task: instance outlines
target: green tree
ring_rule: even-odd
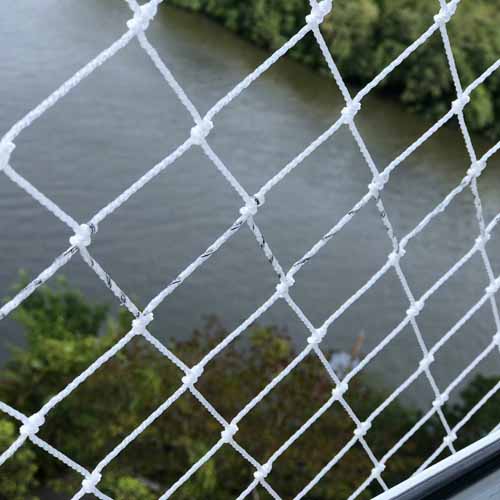
[[[370,81],[432,24],[434,15],[439,11],[439,0],[335,0],[332,14],[326,18],[321,27],[326,41],[342,74],[348,81],[363,85]],[[236,0],[172,0],[172,4],[204,13],[256,44],[274,51],[304,26],[304,19],[310,9],[307,0],[250,0],[243,2]],[[436,119],[448,110],[456,94],[439,32],[433,36],[401,65],[392,72],[380,85],[410,108],[430,119]],[[455,15],[447,27],[460,77],[464,88],[497,60],[500,54],[500,0],[478,0],[474,2],[461,2]],[[472,93],[472,102],[465,109],[467,123],[472,130],[481,131],[492,137],[500,137],[500,122],[497,118],[500,113],[500,75],[498,71]],[[291,52],[292,56],[315,68],[328,72],[324,59],[312,36],[307,36]]]
[[[4,464],[0,475],[0,500],[36,500],[32,495],[34,489],[37,485],[36,475],[38,468],[35,458],[35,454],[31,445],[27,444],[15,453],[13,457]],[[17,437],[17,430],[13,423],[4,419],[0,419],[0,450],[2,451],[8,448],[14,441]]]
[[[128,476],[121,477],[111,477],[104,482],[104,487],[115,500],[156,500],[157,497],[146,484],[135,478]]]
[[[114,320],[104,306],[88,304],[81,294],[68,288],[64,281],[59,281],[54,289],[42,287],[15,312],[15,318],[25,328],[27,348],[14,350],[12,359],[0,375],[0,398],[27,414],[32,414],[127,332],[131,317],[123,312]],[[51,411],[41,432],[44,439],[83,465],[91,469],[117,444],[159,406],[179,387],[182,374],[179,369],[138,337]],[[137,497],[147,499],[150,491],[165,490],[218,441],[222,428],[190,394],[180,399],[130,446],[130,452],[119,455],[105,471],[101,487],[117,497],[130,498],[128,491],[141,491],[134,486],[139,483],[144,491]],[[298,355],[291,340],[281,330],[255,326],[248,333],[246,346],[229,345],[206,369],[197,387],[224,417],[230,420],[279,373]],[[324,368],[314,356],[309,356],[241,422],[236,440],[263,463],[329,398],[333,385]],[[283,455],[284,466],[273,471],[270,482],[287,498],[296,494],[353,435],[353,424],[338,403],[313,425],[315,429]],[[182,499],[233,498],[252,480],[253,468],[226,445],[178,494]],[[372,465],[363,449],[356,446],[315,489],[310,498],[342,500],[355,488],[361,475],[369,475]],[[197,331],[188,341],[171,341],[169,347],[188,365],[194,364],[229,333],[215,320],[211,320],[202,331]],[[378,456],[417,420],[418,413],[395,404],[381,415],[377,424],[384,433],[371,444]],[[67,469],[36,448],[36,469],[43,482],[73,492],[81,479],[67,477]],[[351,405],[362,418],[385,399],[386,393],[370,388],[361,378],[351,384]],[[389,465],[387,473],[390,480],[399,481],[417,465],[420,451],[414,445]]]
[[[495,428],[498,424],[498,417],[500,410],[500,392],[497,391],[481,409],[481,411],[474,414],[470,420],[460,431],[458,435],[458,443],[460,447],[466,446],[473,443],[485,436]],[[487,377],[482,375],[478,375],[464,388],[458,401],[446,409],[446,415],[450,422],[454,425],[458,424],[474,407],[484,396],[494,389],[498,381],[498,377]]]
[[[123,312],[114,318],[103,305],[90,304],[61,279],[53,289],[41,287],[16,310],[14,317],[23,326],[27,340],[26,348],[13,350],[12,359],[0,373],[0,399],[28,415],[37,411],[129,330],[131,317]],[[42,438],[90,470],[180,387],[182,372],[141,337],[137,337],[52,410],[40,432]],[[150,500],[173,484],[219,440],[222,427],[193,395],[187,392],[106,467],[100,487],[116,500]],[[246,341],[229,345],[208,365],[196,386],[228,422],[297,356],[296,346],[284,332],[276,328],[254,326],[244,336]],[[330,397],[333,385],[323,366],[314,355],[309,355],[240,422],[235,440],[263,464]],[[295,496],[353,436],[354,425],[338,401],[277,460],[269,477],[270,484],[286,499]],[[27,443],[3,466],[14,473],[0,476],[0,499],[27,499],[37,483],[71,494],[78,489],[81,478],[38,448]],[[235,498],[253,478],[254,469],[229,445],[225,445],[175,494],[180,500],[216,498],[220,500]],[[311,500],[345,500],[371,471],[373,465],[363,448],[357,443],[308,495]],[[394,402],[379,415],[366,438],[376,457],[382,457],[420,417],[420,412]],[[423,429],[388,462],[384,478],[390,485],[404,480],[432,451],[435,429]],[[216,319],[211,319],[204,328],[185,341],[170,340],[168,347],[190,367],[196,363],[228,334]],[[388,393],[372,386],[362,373],[351,382],[346,397],[354,412],[364,421],[386,398]],[[478,379],[464,394],[463,405],[448,409],[455,422],[492,383],[486,379]],[[0,452],[7,448],[17,435],[13,422],[1,420],[0,425]],[[487,414],[478,431],[489,430],[497,412],[498,407]],[[368,499],[380,491],[374,481],[362,497]],[[463,438],[468,442],[479,437],[474,434]]]

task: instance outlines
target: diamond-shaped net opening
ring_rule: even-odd
[[[479,410],[498,392],[500,382],[489,389],[460,422],[453,422],[442,410],[449,397],[486,358],[497,355],[500,344],[500,320],[495,296],[500,287],[500,278],[494,275],[488,254],[488,240],[500,220],[500,213],[487,223],[484,217],[476,181],[500,146],[500,141],[478,158],[462,113],[473,91],[500,67],[500,59],[463,89],[447,33],[447,24],[452,18],[461,0],[436,1],[436,16],[427,30],[354,96],[350,94],[320,31],[322,21],[332,8],[332,0],[310,0],[310,12],[302,29],[223,97],[202,116],[145,35],[161,0],[152,0],[143,5],[127,0],[132,15],[122,36],[93,59],[9,130],[0,143],[0,172],[71,230],[70,246],[61,250],[53,262],[0,309],[1,321],[72,259],[81,258],[134,318],[128,332],[30,417],[0,401],[0,410],[19,424],[19,433],[0,456],[2,466],[29,440],[83,477],[81,487],[72,498],[79,499],[89,493],[101,499],[111,498],[98,489],[102,477],[119,455],[133,449],[180,401],[188,396],[191,405],[198,405],[197,418],[213,418],[215,434],[208,439],[212,447],[201,451],[188,470],[180,471],[178,480],[158,497],[165,500],[183,487],[218,454],[236,453],[242,465],[240,500],[259,490],[278,500],[283,494],[273,488],[272,469],[288,466],[300,476],[303,441],[321,443],[321,432],[329,432],[328,411],[343,415],[344,428],[335,430],[338,438],[331,445],[331,460],[319,465],[313,476],[296,477],[293,482],[299,489],[292,494],[297,499],[304,498],[327,477],[335,477],[335,468],[349,455],[373,468],[368,478],[351,471],[348,483],[352,485],[351,500],[371,488],[372,493],[389,489],[391,462],[432,418],[441,429],[443,439],[425,461],[415,466],[419,472],[447,453],[455,453],[462,429],[470,426]],[[17,137],[68,93],[135,38],[195,122],[184,141],[83,225],[16,171],[11,162]],[[213,242],[140,310],[92,255],[92,244],[102,223],[146,185],[152,183],[192,149],[227,184],[232,196],[241,200],[241,208],[227,228],[213,238]],[[217,129],[216,116],[307,35],[319,46],[346,105],[333,124],[251,195],[210,145],[210,137]],[[276,287],[245,320],[190,367],[149,332],[155,310],[239,231],[249,231],[276,276]],[[107,369],[121,349],[134,349],[138,340],[154,347],[177,379],[177,388],[162,401],[129,434],[116,440],[110,452],[90,471],[42,439],[44,424],[71,397],[77,397],[87,380]],[[259,227],[257,213],[266,210],[266,199],[273,197],[273,189],[339,131],[351,134],[365,164],[370,182],[345,213],[333,221],[319,241],[311,242],[286,272]],[[431,38],[440,37],[456,91],[456,99],[443,116],[387,165],[377,165],[355,123],[364,98],[387,76]],[[275,304],[288,308],[304,329],[305,341],[294,358],[271,377],[266,386],[257,388],[234,416],[222,415],[203,393],[202,377],[221,355]],[[315,326],[293,296],[293,285],[301,278],[302,270],[354,220],[366,206],[377,212],[381,222],[377,230],[387,241],[389,252],[361,286],[325,317],[323,324]],[[459,183],[398,240],[383,202],[384,189],[399,166],[448,121],[457,118],[466,147],[468,169]],[[407,247],[450,206],[456,197],[469,190],[475,207],[476,229],[470,249],[419,296],[414,295],[403,270]],[[383,279],[390,277],[406,305],[400,318],[359,363],[340,375],[333,370],[322,343],[335,323]],[[287,408],[287,418],[295,419],[295,431],[289,436],[278,435],[282,441],[271,454],[255,457],[249,452],[258,446],[243,435],[263,405],[279,407],[297,371],[314,363],[325,369],[320,394],[309,410]],[[394,386],[388,398],[374,405],[369,414],[359,415],[350,402],[349,391],[356,391],[356,376],[386,352],[403,333],[414,337],[414,364],[405,380]],[[423,336],[418,319],[429,300],[474,258],[478,260],[485,273],[485,289],[447,331],[439,333],[437,342]],[[441,350],[480,309],[489,310],[494,324],[490,342],[445,387],[439,386],[433,373]],[[410,428],[402,429],[398,440],[377,445],[377,425],[410,386],[417,383],[426,387],[432,402]]]

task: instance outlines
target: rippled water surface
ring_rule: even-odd
[[[191,119],[135,40],[19,136],[11,165],[78,220],[85,221],[184,141],[192,125]],[[200,149],[192,149],[101,224],[91,250],[96,259],[139,304],[143,306],[231,225],[243,203]],[[0,133],[4,132],[57,86],[121,34],[130,15],[123,1],[86,0],[12,2],[8,16],[0,17]],[[343,104],[335,83],[287,59],[277,64],[218,116],[209,142],[245,188],[252,193],[334,122]],[[370,181],[369,170],[347,129],[343,128],[270,192],[256,220],[283,267],[289,268],[363,196]],[[229,330],[236,327],[274,292],[276,277],[246,226],[159,307],[152,331],[162,339],[187,337],[210,314],[217,314]],[[165,7],[150,28],[149,37],[198,108],[204,112],[267,56],[206,19]],[[318,326],[377,271],[392,248],[372,201],[298,275],[292,295]],[[450,127],[441,130],[396,170],[382,195],[397,237],[402,237],[459,182],[467,167],[465,147],[457,129]],[[4,176],[0,178],[0,293],[5,297],[22,267],[34,277],[66,247],[70,231]],[[467,190],[419,236],[410,243],[402,265],[413,293],[418,297],[471,247],[478,233],[472,196]],[[348,351],[361,331],[366,334],[365,353],[400,322],[408,305],[394,271],[390,272],[332,325],[325,344]],[[430,126],[385,98],[368,96],[359,115],[359,128],[379,168],[386,165]],[[431,346],[478,300],[488,282],[481,260],[476,256],[431,299],[418,321],[426,342]],[[441,351],[433,369],[442,388],[489,342],[494,332],[493,312],[487,303]],[[407,327],[371,365],[388,386],[395,386],[413,371],[421,355],[413,330]],[[81,288],[90,300],[113,302],[114,298],[88,267],[77,257],[63,269],[70,283]],[[479,185],[487,221],[500,210],[500,161],[492,159]],[[285,305],[279,301],[258,322],[284,326],[300,346],[308,333]],[[0,323],[3,359],[7,356],[6,342],[21,342],[21,335],[11,318]],[[499,269],[499,230],[487,247],[497,273]],[[492,354],[480,367],[487,374],[497,369],[499,360]],[[426,381],[418,381],[418,399],[431,397]],[[489,145],[474,137],[479,152]]]

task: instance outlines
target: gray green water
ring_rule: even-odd
[[[78,220],[87,220],[184,140],[192,125],[190,117],[134,41],[19,137],[12,165]],[[145,304],[225,230],[235,218],[241,202],[212,164],[195,148],[101,224],[91,250],[100,263],[139,304]],[[8,15],[0,17],[0,134],[4,132],[100,50],[119,37],[130,14],[123,1],[25,0],[10,4]],[[343,102],[333,82],[287,59],[277,64],[217,117],[210,143],[249,192],[254,192],[337,118]],[[346,128],[341,130],[273,190],[256,220],[285,269],[301,256],[363,195],[370,180],[369,171]],[[188,337],[207,315],[216,313],[229,329],[235,328],[273,292],[276,278],[251,234],[245,227],[160,307],[152,331],[163,339]],[[147,34],[202,113],[229,90],[267,55],[207,20],[165,6]],[[391,247],[372,202],[298,275],[293,295],[317,326],[381,267]],[[407,233],[459,180],[468,166],[463,141],[454,126],[443,129],[398,168],[384,192],[384,202],[398,237]],[[0,295],[5,297],[21,266],[33,274],[42,271],[67,244],[68,230],[4,177],[0,179]],[[471,246],[478,232],[471,195],[466,191],[428,228],[410,244],[403,265],[413,292],[419,296]],[[402,318],[407,306],[395,274],[389,273],[330,328],[327,345],[348,351],[361,331],[366,334],[365,352],[380,341]],[[430,125],[387,99],[373,95],[367,98],[359,115],[359,127],[378,165],[384,167]],[[434,343],[478,299],[487,283],[481,261],[476,257],[431,299],[418,321],[428,344]],[[433,369],[442,388],[488,343],[494,331],[491,310],[485,306],[439,354]],[[400,383],[415,367],[420,355],[413,331],[407,328],[371,366],[389,387]],[[92,300],[115,300],[101,282],[79,259],[72,260],[63,273]],[[492,160],[479,185],[488,220],[500,210],[499,159]],[[308,334],[284,304],[278,303],[260,319],[260,323],[282,325],[301,346]],[[15,343],[22,341],[16,325],[8,318],[0,326],[2,340]],[[488,247],[498,273],[500,242],[496,236]],[[498,352],[480,366],[484,373],[498,371]],[[426,382],[417,383],[419,401],[430,396]],[[475,137],[477,149],[483,152],[488,144]],[[8,354],[3,341],[1,353],[4,360]]]

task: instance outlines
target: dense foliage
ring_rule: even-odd
[[[429,27],[439,9],[439,0],[335,0],[333,12],[323,22],[322,31],[344,78],[356,84],[366,84]],[[309,8],[308,0],[171,0],[173,4],[208,14],[232,30],[261,46],[272,50],[278,48],[302,27]],[[404,63],[382,82],[381,87],[387,89],[409,107],[433,119],[441,116],[456,97],[441,38],[438,31]],[[463,0],[459,6],[454,18],[447,26],[463,86],[468,85],[500,57],[500,0]],[[497,72],[472,93],[472,100],[466,109],[467,122],[473,130],[486,132],[490,137],[500,136],[500,72]],[[314,39],[310,36],[291,51],[291,55],[317,68],[326,69],[326,65]]]
[[[15,349],[10,363],[0,373],[0,398],[26,414],[32,414],[123,335],[130,324],[130,317],[122,313],[115,320],[103,306],[90,304],[61,280],[55,289],[41,288],[17,309],[14,317],[24,328],[28,345],[23,349]],[[182,373],[141,338],[137,338],[50,412],[40,433],[41,437],[90,470],[179,387]],[[106,468],[101,486],[104,491],[117,500],[152,500],[173,483],[219,439],[221,427],[190,393],[186,393]],[[207,367],[197,387],[228,421],[295,357],[297,350],[283,331],[255,326],[245,334],[247,342],[230,346]],[[236,440],[258,460],[264,462],[329,398],[332,384],[323,366],[310,355],[240,422]],[[353,424],[339,404],[334,404],[275,464],[269,480],[283,498],[291,498],[352,438]],[[0,500],[30,500],[39,484],[73,494],[82,479],[39,448],[27,443],[5,464],[0,477]],[[251,482],[253,470],[229,445],[225,446],[173,496],[178,499],[233,499]],[[373,465],[358,443],[308,495],[311,500],[343,500],[368,476]],[[381,457],[419,418],[418,412],[393,403],[377,418],[367,440],[376,456]],[[384,476],[389,485],[402,480],[428,456],[441,436],[432,427],[408,442],[388,464]],[[169,347],[188,365],[194,364],[227,333],[216,320],[211,320],[187,341],[169,341]],[[363,377],[358,377],[351,384],[346,398],[360,419],[365,419],[388,395],[371,387]],[[460,405],[450,410],[450,418],[459,419],[476,401],[491,381],[479,378],[467,391]],[[0,416],[0,453],[17,437],[18,422]],[[466,441],[474,439],[496,423],[500,402],[497,398],[483,421],[476,422],[474,434],[466,435]],[[362,498],[369,498],[379,490],[374,483]],[[263,490],[258,490],[253,499],[269,498]]]

